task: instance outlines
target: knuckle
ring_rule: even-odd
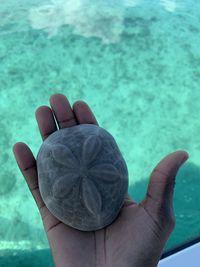
[[[167,206],[162,207],[164,206],[159,206],[155,211],[157,220],[164,226],[162,227],[166,227],[172,229],[170,228],[174,228],[176,223],[173,211],[171,207],[170,206],[166,207]]]
[[[173,230],[176,224],[176,220],[175,220],[174,216],[170,215],[171,216],[166,216],[165,219],[165,224],[168,228]]]

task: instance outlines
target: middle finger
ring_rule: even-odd
[[[66,96],[62,94],[55,94],[50,97],[50,104],[53,112],[56,118],[57,124],[58,122],[59,129],[64,128],[65,128],[77,125],[78,123],[75,117],[74,113],[68,100]]]

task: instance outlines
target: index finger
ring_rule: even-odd
[[[18,166],[23,175],[32,194],[34,198],[39,209],[40,210],[45,204],[42,199],[39,191],[37,175],[37,170],[36,161],[31,150],[30,149],[26,144],[22,142],[17,142],[13,147],[13,152]]]

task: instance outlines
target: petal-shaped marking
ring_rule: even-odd
[[[98,179],[98,178],[102,180],[107,183],[112,183],[117,181],[117,180],[120,176],[119,172],[115,166],[114,165],[103,163],[105,164],[101,164],[95,165],[91,168],[88,170],[89,174],[90,177],[94,179]]]
[[[100,194],[93,182],[88,179],[84,179],[83,177],[82,182],[82,192],[83,200],[84,204],[88,211],[92,213],[94,215],[96,215],[100,213],[102,206],[102,199]]]
[[[68,168],[77,168],[78,166],[78,162],[76,158],[68,147],[60,144],[59,144],[52,146],[52,155],[55,160],[56,161],[61,164],[65,165]]]
[[[70,173],[68,174],[67,174],[58,178],[54,183],[52,187],[53,196],[56,198],[63,198],[67,196],[69,194],[73,187],[76,183],[79,178],[79,177],[75,172],[73,175]]]
[[[94,160],[99,152],[100,152],[102,145],[102,141],[96,136],[89,136],[85,141],[83,145],[82,158],[86,163],[86,164]]]

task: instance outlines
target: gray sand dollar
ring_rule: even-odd
[[[96,125],[90,124],[81,124],[72,127],[60,129],[56,131],[45,139],[39,150],[36,161],[37,165],[39,189],[43,200],[47,207],[55,217],[64,223],[76,229],[84,231],[92,231],[101,229],[110,224],[116,219],[124,202],[124,199],[128,191],[128,170],[124,159],[112,135],[102,128]]]

